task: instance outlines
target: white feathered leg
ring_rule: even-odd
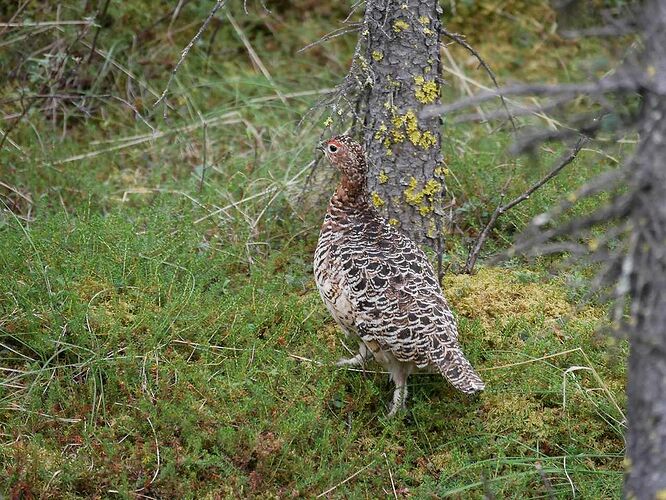
[[[388,417],[394,417],[398,411],[405,408],[407,396],[408,395],[407,382],[408,377],[411,372],[411,366],[407,364],[397,362],[388,367],[391,373],[391,377],[396,386],[394,391],[392,403],[389,410]]]

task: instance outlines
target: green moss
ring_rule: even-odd
[[[557,422],[563,418],[562,408],[545,408],[526,394],[494,394],[490,393],[482,395],[483,403],[483,418],[488,432],[495,433],[508,433],[520,436],[521,441],[534,445],[538,442],[552,438],[557,431]]]
[[[463,274],[447,276],[443,284],[448,298],[458,313],[464,316],[475,318],[484,328],[486,341],[491,345],[498,347],[520,344],[521,340],[518,332],[511,327],[517,322],[534,325],[543,324],[554,325],[555,321],[560,320],[574,313],[574,307],[569,303],[565,289],[556,283],[526,282],[518,272],[510,272],[501,268],[482,268],[473,276]],[[577,312],[577,317],[584,321],[598,321],[604,314],[601,308],[587,307]]]
[[[543,316],[548,319],[557,319],[573,311],[566,299],[566,295],[563,290],[553,284],[531,283],[522,282],[514,275],[501,268],[482,268],[473,276],[461,274],[447,277],[445,281],[446,288],[450,293],[450,297],[459,312],[464,315],[472,315],[481,321],[484,326],[490,328],[498,317],[506,319],[519,317],[533,322],[537,317]]]

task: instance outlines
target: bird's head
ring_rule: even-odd
[[[323,142],[319,145],[318,149],[322,151],[331,164],[340,171],[347,180],[352,183],[364,184],[367,173],[367,165],[363,148],[362,146],[347,135],[342,135],[334,137]]]

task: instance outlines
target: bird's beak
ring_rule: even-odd
[[[325,143],[323,142],[319,144],[315,147],[316,150],[322,152],[320,153],[325,153]]]

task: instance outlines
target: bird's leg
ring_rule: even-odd
[[[401,386],[396,386],[394,393],[393,398],[388,417],[394,417],[398,411],[406,407],[406,400],[408,392],[406,382]]]
[[[407,381],[409,374],[409,368],[402,366],[392,366],[390,369],[392,378],[396,386],[394,391],[392,403],[387,417],[394,417],[398,411],[405,408],[408,391],[407,386]]]
[[[355,366],[362,365],[365,361],[371,354],[371,352],[366,346],[363,342],[359,342],[359,353],[351,358],[342,358],[336,362],[336,366]]]

